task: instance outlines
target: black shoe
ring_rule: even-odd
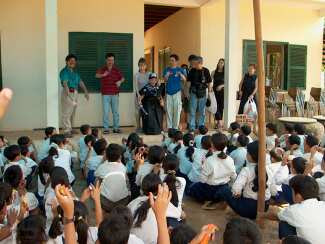
[[[106,128],[103,132],[103,134],[109,134],[111,132],[107,129]]]
[[[114,128],[113,133],[118,134],[122,133],[123,132],[119,129],[115,129]]]

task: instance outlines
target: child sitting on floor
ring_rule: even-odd
[[[282,133],[279,139],[279,146],[285,150],[287,150],[287,141],[289,137],[293,134],[294,130],[294,126],[292,124],[286,123],[285,122],[284,127]]]
[[[305,128],[303,124],[295,124],[294,127],[294,132],[293,134],[297,135],[300,139],[300,143],[301,141],[299,148],[302,154],[304,153],[304,143],[306,135],[305,134]]]
[[[319,197],[321,201],[325,201],[325,175],[323,175],[323,176],[317,179],[316,180],[318,184],[319,188]],[[323,159],[321,165],[321,169],[322,169],[324,173],[325,171],[325,156],[323,156]]]
[[[236,173],[239,174],[241,170],[244,166],[246,162],[246,158],[247,150],[246,148],[249,142],[249,138],[244,135],[239,135],[237,139],[237,145],[236,143],[237,149],[231,152],[230,155],[230,156],[234,161],[236,169]]]
[[[50,140],[51,136],[52,136],[57,133],[55,127],[46,127],[44,133],[45,133],[45,137],[43,141],[41,143],[38,155],[38,160],[40,161],[46,157],[48,156],[48,154],[50,147]]]
[[[168,149],[168,152],[177,154],[179,150],[183,147],[183,133],[180,131],[176,131],[174,135],[172,143],[168,146],[167,151]]]
[[[180,161],[180,165],[179,170],[177,173],[178,176],[182,177],[188,181],[188,175],[192,168],[192,166],[194,159],[193,157],[196,150],[197,150],[194,146],[194,136],[192,133],[188,133],[184,135],[183,140],[183,146],[178,150],[177,155]]]
[[[250,126],[248,125],[243,125],[240,127],[240,131],[239,135],[243,135],[245,136],[249,139],[249,143],[253,142],[253,140],[250,135],[251,135],[252,131]]]
[[[237,139],[238,135],[239,137],[240,128],[240,124],[237,122],[232,122],[230,125],[229,129],[228,127],[228,140],[227,153],[229,154],[234,150],[236,149]]]
[[[29,151],[30,151],[30,158],[36,162],[37,162],[37,150],[35,145],[33,141],[27,136],[22,136],[18,138],[17,143],[20,146],[27,146]]]
[[[304,148],[304,158],[308,161],[312,160],[314,164],[315,164],[313,170],[312,168],[312,173],[318,172],[322,172],[321,165],[323,157],[323,154],[317,151],[317,148],[319,144],[319,141],[317,137],[310,135],[309,135],[305,137]]]
[[[87,124],[85,124],[80,127],[80,131],[82,135],[79,140],[78,144],[79,148],[79,153],[80,167],[82,171],[82,175],[86,178],[86,175],[84,171],[84,167],[85,161],[87,157],[88,150],[88,146],[86,144],[84,140],[86,136],[91,134],[91,126]]]
[[[25,165],[26,169],[26,188],[29,189],[30,185],[32,182],[35,171],[36,173],[37,166],[38,166],[36,162],[30,158],[31,154],[27,146],[20,146],[21,154],[20,164]]]
[[[6,147],[4,151],[4,155],[7,159],[9,162],[4,166],[4,170],[3,173],[10,167],[14,165],[18,165],[21,169],[23,173],[23,177],[24,179],[26,178],[28,174],[28,170],[25,165],[25,163],[23,163],[19,160],[21,160],[21,151],[19,146],[17,145],[11,145],[7,147]]]
[[[301,140],[299,136],[297,135],[292,135],[288,137],[287,144],[287,148],[286,155],[292,155],[294,157],[303,157],[303,154],[301,150],[300,151]]]
[[[203,137],[203,136],[207,135],[208,131],[208,128],[206,126],[202,125],[203,126],[199,126],[198,130],[199,134],[195,136],[194,141],[195,147],[199,149],[201,149],[201,141]]]
[[[170,128],[168,130],[168,137],[164,137],[166,136],[163,134],[162,147],[166,149],[168,149],[169,146],[172,142],[173,144],[175,134],[177,131],[176,129]]]
[[[266,126],[266,147],[268,148],[266,148],[269,152],[274,149],[277,145],[278,137],[276,133],[277,133],[277,129],[276,125],[272,123],[268,123]]]

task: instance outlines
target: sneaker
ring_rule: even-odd
[[[123,132],[119,129],[115,129],[114,128],[113,133],[119,134]]]
[[[104,129],[103,132],[103,134],[109,134],[111,132],[107,129]]]

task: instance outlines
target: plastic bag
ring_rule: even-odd
[[[251,99],[247,101],[244,107],[244,114],[247,114],[248,117],[255,120],[257,117],[257,107],[255,102],[254,99]]]
[[[217,103],[216,98],[214,92],[209,92],[208,95],[209,101],[210,99],[210,104],[208,105],[211,105],[207,107],[207,109],[210,113],[215,114],[217,111]]]

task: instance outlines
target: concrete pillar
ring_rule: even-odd
[[[58,130],[59,126],[59,93],[58,70],[58,25],[57,4],[57,0],[45,0],[45,24],[46,58],[46,125],[56,127]]]
[[[226,18],[225,23],[226,23],[225,30],[225,78],[224,101],[224,118],[225,126],[229,126],[231,122],[235,121],[237,110],[236,91],[238,90],[239,78],[240,80],[239,74],[241,74],[241,65],[239,61],[240,60],[238,56],[241,52],[239,50],[240,46],[239,35],[239,0],[226,0],[225,17]]]

